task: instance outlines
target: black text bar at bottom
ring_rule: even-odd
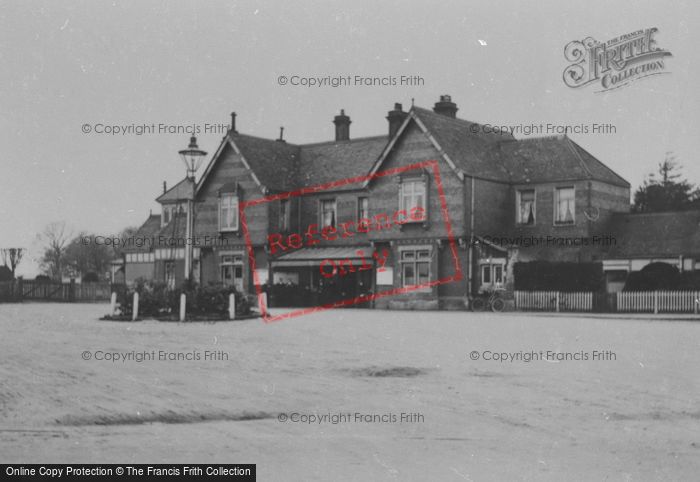
[[[256,481],[256,464],[185,464],[181,465],[169,464],[64,464],[0,464],[0,479],[7,477],[6,480],[15,479],[35,480],[48,479],[62,479],[94,477],[146,477],[150,478],[157,477],[172,478],[177,477],[188,478],[193,476],[206,477],[224,477],[238,481]]]

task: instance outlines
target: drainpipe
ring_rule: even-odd
[[[473,277],[473,258],[474,236],[474,231],[475,223],[474,218],[475,210],[474,212],[475,192],[475,180],[473,176],[470,176],[471,182],[470,199],[470,233],[468,251],[468,278],[467,295],[470,299],[472,293]]]

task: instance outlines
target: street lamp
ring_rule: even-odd
[[[192,268],[193,248],[193,225],[194,215],[193,211],[194,203],[195,174],[207,153],[198,147],[196,137],[193,135],[190,139],[190,143],[187,148],[179,151],[179,154],[185,164],[187,171],[187,178],[190,184],[190,188],[187,194],[186,226],[185,251],[185,280],[190,282]]]

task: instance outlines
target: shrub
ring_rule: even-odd
[[[514,266],[514,290],[541,291],[560,291],[564,292],[583,291],[603,291],[605,284],[602,263],[585,263],[563,262],[535,261],[531,262],[517,262]]]
[[[625,284],[624,291],[643,291],[664,290],[693,289],[694,284],[697,287],[698,277],[691,272],[681,274],[677,267],[664,262],[655,262],[647,265],[641,271],[629,273]]]
[[[13,279],[12,272],[9,267],[8,267],[4,265],[0,267],[0,281],[12,281]]]
[[[119,294],[119,301],[122,308],[122,314],[130,316],[133,312],[133,292],[139,292],[139,317],[148,316],[158,317],[179,314],[180,300],[180,294],[185,293],[187,300],[187,314],[191,316],[210,316],[228,318],[228,308],[229,294],[235,293],[237,315],[247,315],[251,313],[252,307],[246,296],[231,287],[226,287],[221,284],[211,284],[204,287],[193,284],[189,285],[185,284],[180,289],[171,290],[165,282],[137,279],[134,287]]]
[[[47,275],[38,275],[35,277],[35,281],[45,283],[49,283],[53,280]]]
[[[83,276],[82,281],[82,282],[86,283],[93,282],[97,282],[99,281],[99,277],[97,273],[93,272],[88,272]]]

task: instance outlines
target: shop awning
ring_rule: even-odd
[[[358,265],[363,264],[363,258],[367,264],[372,264],[372,259],[373,247],[367,246],[333,247],[311,248],[303,248],[284,255],[271,261],[272,267],[312,267],[319,266],[322,261],[327,260],[339,261],[344,260],[348,260],[353,265]]]

